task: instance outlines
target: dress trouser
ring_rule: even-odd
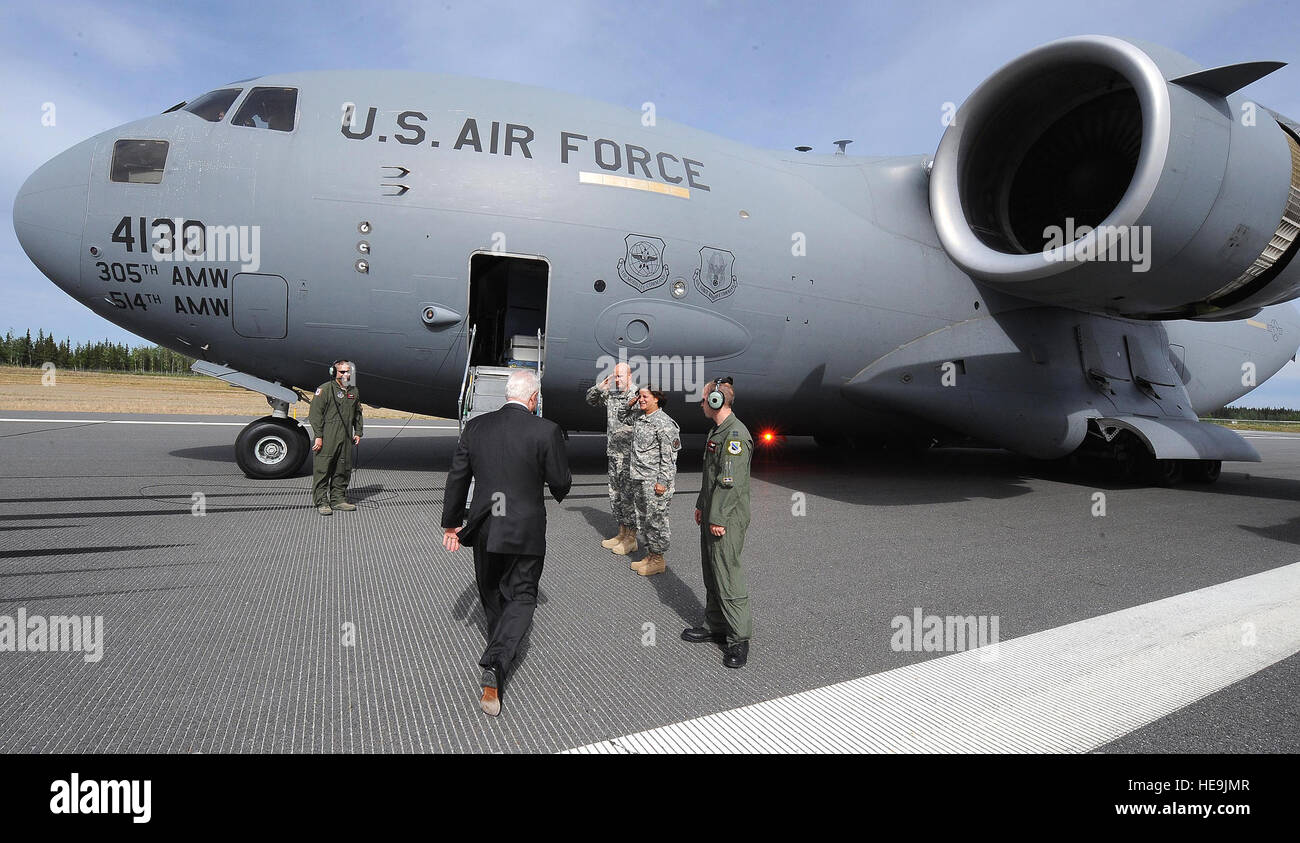
[[[538,585],[543,566],[543,556],[495,553],[488,551],[479,543],[474,546],[474,555],[476,582],[487,621],[487,645],[478,664],[485,668],[496,665],[504,678],[510,671],[519,645],[531,624],[537,600]]]

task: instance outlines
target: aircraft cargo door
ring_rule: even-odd
[[[530,367],[542,375],[545,363],[549,265],[544,259],[495,253],[474,253],[470,261],[468,323],[470,327],[468,359],[460,394],[459,420],[462,424],[472,417],[495,410],[505,403],[505,385],[513,370]]]
[[[545,260],[492,253],[477,253],[471,256],[468,324],[475,327],[473,346],[470,350],[470,366],[543,368],[544,363],[544,344],[547,311],[549,266]]]
[[[241,337],[279,339],[287,336],[287,282],[281,276],[255,273],[239,273],[232,278],[232,305],[231,310],[234,329]]]

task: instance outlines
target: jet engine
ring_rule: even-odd
[[[1281,66],[1275,62],[1257,62],[1204,70],[1188,58],[1162,48],[1103,35],[1061,39],[1029,52],[995,72],[966,100],[943,136],[931,170],[930,201],[935,227],[950,258],[969,275],[1009,294],[1047,304],[1139,318],[1237,319],[1300,294],[1300,262],[1291,265],[1300,242],[1300,149],[1296,124],[1238,94],[1238,90]]]

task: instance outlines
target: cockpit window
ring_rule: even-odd
[[[169,148],[168,142],[161,140],[131,140],[116,140],[111,164],[110,177],[113,182],[155,184],[161,183]]]
[[[279,131],[292,131],[295,124],[297,89],[293,88],[265,87],[257,87],[252,89],[244,101],[234,119],[234,125],[273,129]]]
[[[231,105],[241,92],[238,88],[214,90],[199,97],[187,105],[184,110],[192,113],[210,122],[219,122],[223,119]]]

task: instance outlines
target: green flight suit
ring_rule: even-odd
[[[696,506],[701,512],[701,549],[703,573],[706,590],[706,622],[712,633],[726,633],[728,645],[748,641],[753,633],[747,584],[740,558],[750,517],[750,470],[754,440],[747,428],[733,413],[709,433],[703,460],[703,476]],[[726,531],[722,537],[712,536],[710,524],[722,526]]]
[[[352,470],[353,435],[363,436],[363,411],[357,386],[341,387],[332,379],[317,389],[310,404],[309,421],[314,437],[322,439],[322,448],[314,455],[313,476],[313,500],[316,507],[344,502]]]

